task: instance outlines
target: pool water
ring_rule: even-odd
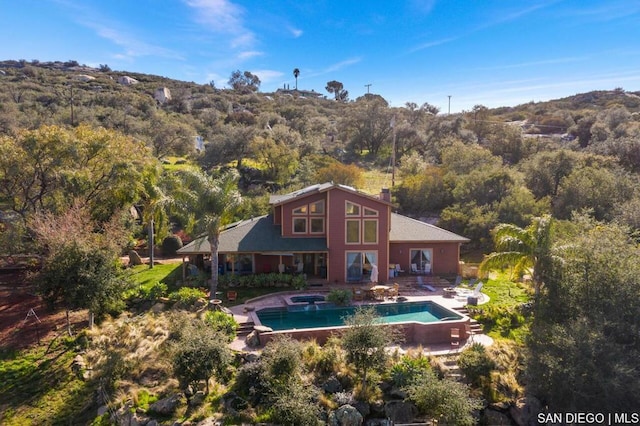
[[[271,327],[274,331],[313,328],[343,326],[345,318],[352,315],[355,311],[355,306],[340,307],[329,304],[300,306],[295,309],[281,308],[265,308],[255,312],[263,326]],[[374,305],[376,312],[381,318],[381,323],[390,323],[413,322],[428,323],[451,320],[461,320],[461,316],[431,301],[411,302]]]

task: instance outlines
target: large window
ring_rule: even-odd
[[[325,214],[324,213],[324,201],[317,201],[319,202],[311,203],[310,206],[310,214],[315,215]]]
[[[373,268],[372,265],[377,264],[377,252],[347,252],[346,255],[347,281],[361,281],[369,278]]]
[[[360,243],[360,220],[346,220],[346,243],[351,244],[355,244]]]
[[[364,228],[363,243],[378,243],[378,221],[370,219],[363,220]]]
[[[313,217],[310,219],[310,223],[311,227],[310,232],[313,234],[319,234],[324,233],[324,218],[317,218]]]
[[[294,215],[300,215],[307,214],[307,207],[306,205],[294,209],[293,212]]]
[[[413,271],[414,264],[417,272],[431,273],[432,269],[432,249],[411,249],[410,252],[412,268]]]
[[[324,216],[325,208],[325,200],[321,200],[300,206],[292,210],[292,230],[293,234],[325,234],[325,220]]]
[[[293,233],[299,234],[300,233],[306,233],[307,231],[307,218],[293,218]]]
[[[345,209],[347,217],[348,216],[360,216],[360,206],[356,204],[347,201],[346,204]]]

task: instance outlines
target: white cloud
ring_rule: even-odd
[[[258,76],[262,84],[263,83],[270,83],[277,79],[282,79],[280,78],[284,75],[281,71],[271,70],[254,70],[256,71],[251,71],[253,75],[254,74]]]
[[[230,42],[232,47],[242,47],[251,46],[255,41],[255,34],[246,28],[244,22],[243,17],[246,11],[240,6],[235,4],[228,0],[184,0],[185,4],[195,10],[196,14],[195,20],[201,24],[207,29],[217,33],[230,35],[232,38]]]
[[[257,51],[244,51],[239,53],[237,57],[242,60],[244,60],[249,59],[254,57],[263,56],[264,54],[263,52]]]
[[[303,35],[303,31],[299,29],[290,27],[289,30],[293,36],[294,38],[298,38],[302,36]]]

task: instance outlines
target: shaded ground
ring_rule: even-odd
[[[24,271],[9,271],[0,273],[0,348],[7,349],[24,349],[40,342],[44,344],[62,332],[66,326],[66,312],[62,310],[50,311],[46,305],[35,293],[35,286],[29,281]],[[70,313],[70,319],[73,327],[77,330],[87,325],[87,311],[78,311]]]

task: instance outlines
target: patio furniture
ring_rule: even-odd
[[[443,291],[443,297],[446,298],[454,298],[457,294],[456,289],[454,288],[444,288]]]
[[[235,291],[228,291],[227,294],[227,299],[229,302],[233,302],[236,301],[237,297],[237,292]]]
[[[453,285],[451,286],[454,288],[458,287],[461,284],[462,280],[462,276],[458,275]]]
[[[456,289],[456,296],[466,299],[468,303],[470,299],[475,299],[475,305],[482,296],[481,290],[484,284],[480,281],[473,290],[467,289],[459,289],[461,288]]]
[[[396,272],[396,276],[397,276],[401,273],[403,273],[406,271],[402,269],[401,268],[400,264],[396,264],[395,267]]]
[[[353,300],[356,301],[363,301],[364,299],[364,294],[362,290],[353,288],[352,290],[353,296]]]
[[[377,288],[373,290],[374,294],[374,299],[377,301],[383,301],[385,297],[385,292],[386,290],[382,288]]]
[[[417,267],[417,264],[413,263],[411,265],[411,273],[414,274],[418,274],[420,273]]]
[[[286,268],[284,264],[280,264],[279,263],[278,268],[279,273],[285,273]]]
[[[459,328],[451,328],[450,331],[450,338],[451,348],[459,348],[460,346],[460,332]]]
[[[398,297],[399,295],[399,284],[395,283],[394,283],[393,287],[387,290],[386,289],[386,294],[387,298],[392,299],[394,299]]]

